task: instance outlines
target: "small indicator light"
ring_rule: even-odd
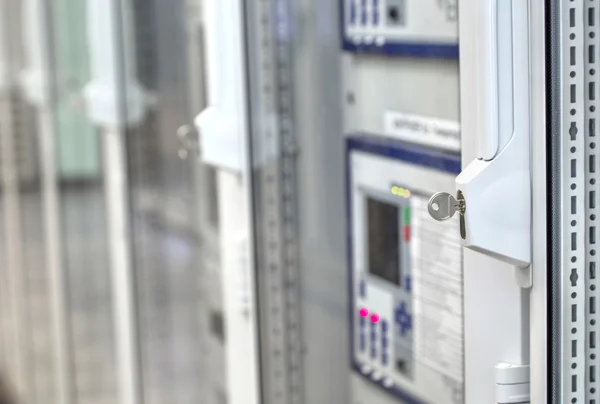
[[[409,207],[405,207],[403,210],[403,224],[407,226],[411,225],[410,224],[411,218],[411,212]]]
[[[380,320],[380,319],[379,315],[375,314],[372,314],[371,317],[371,322],[375,324],[379,322]]]
[[[411,195],[411,191],[407,189],[402,188],[397,186],[393,186],[395,187],[392,187],[391,192],[393,195],[405,198],[409,198]]]
[[[359,313],[360,313],[361,318],[362,317],[367,317],[369,313],[368,309],[364,308],[362,308]]]

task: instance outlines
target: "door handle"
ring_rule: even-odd
[[[488,255],[523,269],[517,271],[517,283],[523,287],[531,287],[531,208],[530,131],[529,99],[530,95],[528,2],[513,0],[486,0],[479,3],[478,16],[473,19],[474,33],[477,37],[477,48],[472,57],[478,57],[476,79],[464,83],[467,89],[462,97],[475,97],[476,110],[463,112],[474,114],[475,126],[463,125],[463,139],[476,139],[478,146],[477,158],[468,164],[456,179],[457,192],[464,197],[466,208],[461,225],[462,243],[465,247]]]

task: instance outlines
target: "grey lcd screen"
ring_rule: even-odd
[[[396,285],[400,285],[400,249],[399,218],[399,207],[395,205],[390,204],[371,198],[367,198],[368,258],[368,269],[370,273]]]

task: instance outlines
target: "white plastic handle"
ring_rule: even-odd
[[[529,61],[529,46],[528,3],[518,0],[485,0],[491,26],[482,31],[481,25],[473,35],[478,35],[476,49],[469,49],[472,53],[463,55],[465,64],[472,63],[466,55],[477,60],[477,68],[490,71],[479,71],[476,77],[481,78],[488,76],[488,80],[472,83],[480,87],[465,93],[467,97],[473,92],[478,105],[474,108],[484,112],[476,117],[465,110],[463,114],[464,137],[481,140],[481,154],[466,167],[456,179],[457,191],[462,192],[466,201],[466,212],[464,216],[466,231],[462,242],[464,246],[507,262],[523,270],[518,272],[518,284],[524,287],[531,287],[531,198],[529,88],[530,84]],[[498,36],[487,43],[480,39],[495,32]],[[478,125],[467,125],[472,120],[476,121]]]
[[[243,2],[239,0],[204,0],[205,20],[205,45],[207,69],[208,107],[196,117],[195,122],[201,137],[202,158],[205,163],[227,170],[239,172],[244,170],[244,137],[246,133],[246,100],[244,75],[245,61],[243,35]]]
[[[479,24],[478,45],[477,49],[482,53],[478,56],[477,77],[479,99],[477,103],[477,125],[479,136],[477,155],[482,160],[492,160],[498,151],[499,136],[498,125],[498,101],[499,95],[498,82],[498,0],[484,0],[479,2],[480,12],[476,24]]]

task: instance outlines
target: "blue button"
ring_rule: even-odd
[[[379,0],[373,0],[372,6],[373,8],[373,23],[374,25],[378,25],[379,23]]]
[[[382,359],[381,357],[382,363],[382,365],[387,365],[388,363],[388,356],[386,352],[383,352],[382,355]]]
[[[366,284],[364,280],[361,280],[359,286],[359,292],[361,297],[364,298],[366,297]]]
[[[366,339],[364,333],[361,333],[359,338],[360,344],[359,342],[360,348],[360,350],[363,351],[366,349]]]
[[[350,3],[350,23],[353,24],[356,22],[357,13],[356,6],[355,2],[351,0]]]
[[[398,326],[401,322],[403,317],[406,313],[406,304],[403,302],[402,302],[396,307],[395,312],[395,322]]]
[[[399,306],[395,309],[395,323],[400,327],[401,335],[404,336],[412,329],[412,316],[408,313],[405,302],[401,302]]]
[[[384,337],[383,339],[382,337],[382,348],[387,348],[388,344],[388,339]]]
[[[386,320],[382,320],[381,323],[382,332],[385,333],[388,331],[388,324]]]
[[[364,328],[366,324],[366,320],[365,318],[361,316],[359,322],[360,320],[360,324],[361,328]]]
[[[378,25],[379,23],[379,0],[373,0],[372,6],[373,8],[373,25]]]
[[[407,293],[411,293],[412,289],[412,279],[410,275],[406,275],[405,278],[405,290]]]
[[[361,21],[362,25],[366,25],[368,20],[367,9],[367,0],[362,0],[361,11]]]

